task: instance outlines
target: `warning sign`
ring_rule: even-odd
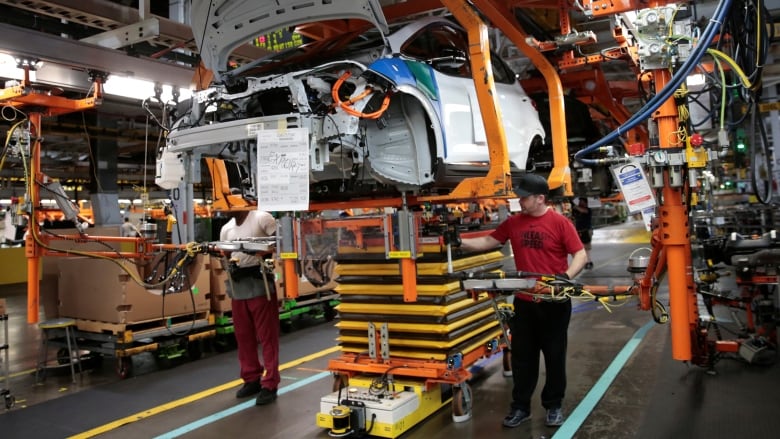
[[[628,209],[631,214],[637,213],[656,206],[656,202],[652,190],[642,169],[638,162],[632,161],[628,163],[614,166],[611,169],[619,186],[627,205]]]

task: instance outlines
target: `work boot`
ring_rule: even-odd
[[[259,382],[244,382],[243,386],[238,390],[236,394],[236,398],[243,398],[251,396],[256,394],[261,391],[261,386]]]
[[[275,401],[277,397],[277,389],[270,390],[262,387],[259,394],[256,399],[256,405],[260,406],[261,405],[266,405],[271,403]]]
[[[506,427],[512,428],[516,427],[522,423],[526,421],[530,420],[530,412],[527,412],[521,409],[511,409],[507,416],[503,420],[503,425]]]

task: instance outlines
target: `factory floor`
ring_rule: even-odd
[[[451,406],[447,405],[404,434],[404,438],[621,438],[774,438],[780,429],[780,365],[756,366],[734,358],[718,361],[713,372],[672,359],[669,325],[655,324],[650,313],[638,310],[635,300],[609,310],[594,302],[575,302],[569,333],[568,386],[564,406],[568,420],[559,428],[546,428],[537,390],[533,403],[531,421],[511,430],[500,425],[509,407],[511,379],[503,376],[501,354],[479,361],[472,370],[473,411],[471,420],[453,423]],[[0,389],[8,389],[17,402],[9,411],[0,407],[0,436],[4,438],[174,438],[254,437],[273,438],[328,438],[328,433],[314,424],[321,397],[331,392],[334,378],[327,372],[328,360],[339,355],[334,341],[338,333],[332,322],[309,319],[297,320],[294,330],[281,336],[282,381],[277,401],[269,406],[256,407],[253,399],[236,400],[235,393],[239,385],[236,351],[206,352],[200,360],[158,364],[149,352],[133,356],[133,374],[123,380],[116,374],[114,358],[87,361],[78,383],[73,384],[67,367],[50,374],[43,383],[36,383],[34,372],[41,338],[37,327],[26,323],[25,285],[0,286],[0,297],[7,298],[9,363],[0,363]],[[648,238],[638,222],[596,229],[592,254],[595,267],[579,276],[584,284],[621,285],[631,282],[626,263],[634,250],[647,246]],[[669,291],[664,281],[658,296],[665,301]],[[10,366],[10,379],[4,379],[2,366]]]

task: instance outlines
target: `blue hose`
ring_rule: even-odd
[[[645,104],[643,108],[631,117],[619,127],[595,143],[579,151],[574,155],[574,159],[586,165],[597,165],[600,161],[593,159],[583,159],[584,156],[613,141],[621,135],[651,117],[652,112],[658,109],[674,92],[687,77],[703,56],[730,9],[732,0],[721,0],[713,13],[713,17],[699,40],[700,44],[696,47],[689,57],[672,77],[670,81],[664,88]]]

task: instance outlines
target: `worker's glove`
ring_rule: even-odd
[[[453,247],[461,247],[462,241],[457,230],[453,228],[454,229],[449,229],[444,232],[443,236],[445,245],[449,245]]]

